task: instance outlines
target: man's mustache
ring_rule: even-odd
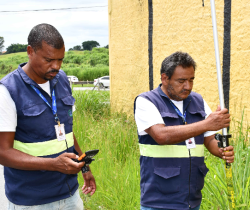
[[[191,93],[191,91],[189,90],[183,89],[183,91],[182,89],[180,93],[187,92]]]
[[[45,74],[54,73],[58,73],[59,71],[60,70],[53,69],[49,71]]]

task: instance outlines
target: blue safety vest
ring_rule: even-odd
[[[185,141],[174,145],[160,145],[149,135],[145,135],[139,136],[140,158],[140,169],[141,180],[140,184],[141,190],[141,205],[148,207],[156,208],[180,210],[188,210],[189,207],[194,208],[200,204],[202,198],[201,191],[204,185],[204,178],[208,170],[204,162],[204,135],[202,134],[195,137],[196,148],[192,149],[187,149]],[[151,91],[143,93],[140,96],[152,102],[160,112],[166,126],[183,125],[183,120],[176,112],[168,97],[163,92],[160,87],[161,85],[159,87]],[[201,96],[196,93],[192,92],[183,102],[183,110],[186,111],[186,119],[188,125],[205,119],[206,114],[204,110],[204,102]]]
[[[34,82],[23,70],[24,63],[19,66],[16,70],[9,74],[0,81],[8,90],[15,103],[17,111],[17,124],[14,143],[14,148],[30,155],[45,158],[54,158],[65,152],[76,152],[74,148],[74,142],[72,128],[73,123],[72,110],[75,100],[72,95],[68,80],[66,75],[61,69],[54,79],[50,81],[50,88],[55,90],[57,111],[57,115],[65,127],[67,146],[65,141],[58,141],[56,136],[55,127],[56,124],[54,115],[50,107],[45,103],[31,86],[32,85],[38,89],[50,104],[52,101],[51,97]],[[67,175],[59,172],[51,171],[32,171],[13,169],[15,168],[4,167],[5,185],[5,190],[7,198],[13,203],[19,205],[38,205],[48,203],[67,198],[78,189],[77,174],[73,175]]]

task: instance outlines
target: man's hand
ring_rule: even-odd
[[[221,156],[222,159],[226,160],[227,163],[233,163],[234,161],[234,153],[233,148],[234,150],[233,146],[229,146],[225,148],[219,148],[219,152]]]
[[[225,108],[221,110],[220,106],[219,105],[216,111],[211,113],[206,119],[208,128],[207,130],[212,131],[216,131],[221,129],[224,128],[228,127],[231,120],[230,119],[230,114],[228,113],[228,109]]]
[[[88,171],[88,172],[83,174],[84,182],[84,184],[82,188],[82,193],[86,194],[90,193],[90,195],[93,195],[94,194],[96,190],[96,186],[95,179],[91,172],[92,171]]]
[[[72,153],[64,153],[54,159],[53,167],[55,168],[55,171],[58,171],[65,174],[76,174],[81,171],[81,169],[84,165],[86,163],[82,162],[78,163],[72,160],[78,158],[78,156],[76,154]]]

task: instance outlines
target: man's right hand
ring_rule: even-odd
[[[216,111],[211,113],[206,119],[207,124],[209,132],[210,131],[216,131],[229,126],[231,120],[230,118],[230,114],[228,113],[228,109],[225,108],[221,110],[219,104]]]
[[[58,171],[65,174],[76,174],[81,171],[81,169],[84,165],[86,163],[82,162],[78,163],[72,160],[72,159],[76,159],[79,157],[76,154],[72,153],[64,153],[59,156],[53,159],[53,167],[55,171]]]

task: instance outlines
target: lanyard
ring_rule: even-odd
[[[39,89],[32,85],[30,85],[35,91],[43,100],[52,110],[53,114],[55,117],[55,122],[58,123],[59,127],[60,126],[60,122],[58,117],[57,116],[57,110],[56,101],[55,92],[53,88],[52,95],[52,106],[48,103],[47,99],[43,96]]]
[[[170,103],[173,107],[178,115],[182,118],[184,124],[187,124],[186,119],[186,110],[183,115],[182,113],[181,113],[179,109],[175,106],[173,102],[169,99]]]

